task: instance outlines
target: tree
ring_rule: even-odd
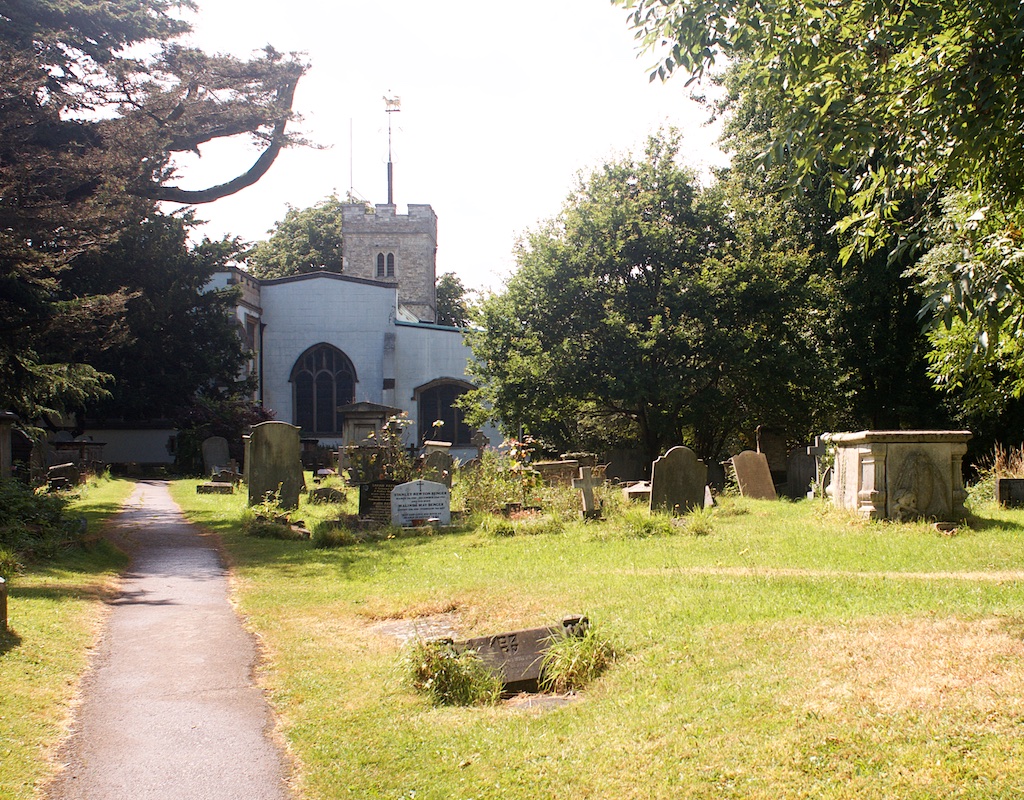
[[[342,210],[344,203],[335,196],[331,196],[306,209],[299,209],[289,206],[284,219],[276,223],[267,240],[255,244],[244,256],[253,275],[259,278],[273,278],[318,271],[343,273],[342,224]]]
[[[60,285],[74,259],[114,241],[126,226],[147,216],[159,200],[204,204],[237,191],[261,178],[283,147],[300,141],[287,131],[295,87],[306,67],[294,57],[285,57],[268,47],[261,56],[248,61],[210,55],[175,41],[190,28],[172,12],[194,4],[169,0],[112,0],[105,2],[22,0],[4,5],[0,30],[0,333],[0,404],[32,418],[45,409],[72,406],[102,393],[103,373],[84,361],[63,360],[46,349],[53,341],[116,325],[128,294],[61,296]],[[190,191],[175,184],[174,154],[197,151],[210,140],[249,135],[263,150],[251,169],[228,183]]]
[[[71,265],[62,282],[61,294],[73,297],[86,293],[128,293],[116,336],[103,339],[75,337],[66,344],[62,355],[68,360],[84,361],[112,377],[108,397],[83,404],[80,409],[91,417],[125,419],[174,418],[198,396],[219,398],[239,396],[248,388],[241,376],[248,354],[234,316],[235,291],[205,291],[213,272],[224,267],[239,253],[240,242],[230,239],[189,244],[188,235],[195,218],[190,214],[171,216],[156,214],[122,232],[118,240],[100,251],[81,255]]]
[[[722,57],[740,64],[751,92],[782,91],[777,126],[763,163],[790,162],[793,186],[827,179],[835,209],[847,205],[839,227],[851,234],[841,255],[869,254],[886,244],[894,255],[931,246],[942,233],[940,200],[952,196],[967,207],[966,220],[986,221],[987,232],[979,238],[964,237],[969,249],[924,282],[931,308],[949,327],[955,317],[976,336],[969,351],[987,359],[1006,323],[1014,329],[1024,324],[1024,276],[1021,272],[1024,214],[1024,98],[1018,86],[1024,67],[1024,14],[1018,0],[920,0],[897,4],[868,0],[839,4],[818,0],[785,3],[738,0],[612,0],[632,10],[631,22],[644,46],[659,52],[660,62],[651,75],[664,78],[680,68],[698,79]],[[992,236],[1004,243],[998,256],[985,249]]]
[[[467,291],[461,280],[453,273],[444,273],[438,278],[436,286],[436,320],[437,324],[459,327],[465,327],[469,324],[470,312],[466,297]]]
[[[512,432],[521,426],[553,448],[579,446],[582,432],[609,431],[641,445],[652,459],[667,447],[687,441],[704,458],[717,457],[731,435],[760,423],[792,427],[813,401],[804,369],[814,364],[813,336],[802,323],[800,266],[805,255],[785,243],[776,248],[769,235],[736,241],[737,230],[748,230],[761,209],[743,209],[731,223],[720,191],[701,191],[693,174],[677,165],[678,137],[651,137],[642,160],[626,159],[600,167],[576,188],[559,216],[528,234],[517,250],[518,268],[502,293],[484,299],[478,313],[479,328],[468,333],[479,388],[470,395],[479,405],[473,422],[479,422],[486,406]]]

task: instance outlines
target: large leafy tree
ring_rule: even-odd
[[[115,327],[129,293],[98,293],[86,286],[74,297],[59,289],[74,259],[111,243],[127,226],[146,217],[161,200],[192,204],[213,201],[250,185],[265,173],[283,147],[297,141],[287,129],[295,87],[306,67],[294,57],[284,57],[270,48],[252,61],[210,55],[175,41],[189,26],[176,13],[195,7],[186,0],[13,0],[0,8],[0,332],[0,404],[33,417],[43,410],[78,404],[102,392],[103,373],[87,362],[65,357],[51,348],[52,342]],[[199,151],[209,141],[249,135],[262,150],[251,169],[224,184],[187,190],[176,183],[174,154]]]
[[[579,446],[583,437],[597,433],[642,446],[652,458],[673,444],[689,443],[705,458],[717,457],[731,435],[761,423],[791,428],[804,420],[811,398],[807,373],[815,362],[813,333],[802,305],[804,253],[785,242],[774,241],[769,227],[756,224],[764,208],[733,209],[731,219],[720,192],[700,189],[694,175],[677,164],[678,138],[652,136],[642,159],[628,158],[604,165],[579,184],[559,216],[528,234],[518,248],[518,268],[503,292],[485,299],[479,308],[478,327],[469,333],[479,387],[473,395],[513,432],[521,426],[554,448]]]
[[[304,209],[289,207],[284,218],[276,223],[269,238],[256,244],[247,252],[245,259],[253,275],[260,278],[276,278],[311,272],[322,271],[341,273],[343,269],[342,226],[344,203],[334,195]]]
[[[467,290],[461,280],[455,273],[448,272],[443,274],[437,279],[436,292],[436,321],[439,324],[465,328],[470,322],[470,310],[467,298]]]
[[[950,327],[956,318],[961,345],[945,350],[946,382],[955,383],[968,355],[983,359],[1003,357],[995,348],[1000,336],[1013,336],[1024,324],[1024,240],[1024,97],[1018,87],[1024,68],[1024,7],[1016,0],[914,0],[902,3],[862,0],[838,4],[821,0],[798,0],[786,3],[743,0],[612,0],[628,8],[639,39],[660,57],[651,78],[682,70],[697,79],[722,58],[740,64],[750,92],[780,93],[777,123],[763,162],[788,161],[793,185],[805,185],[824,178],[830,185],[833,207],[845,209],[839,226],[850,234],[842,256],[888,249],[895,254],[955,240],[960,247],[954,258],[951,250],[926,273],[919,273],[929,306]],[[940,214],[944,198],[954,198],[961,210],[951,218]],[[958,219],[967,224],[952,233],[947,223]],[[963,358],[957,366],[952,357],[957,351]]]

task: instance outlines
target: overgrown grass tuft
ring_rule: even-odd
[[[458,651],[451,640],[419,640],[410,646],[407,656],[413,688],[428,695],[434,705],[457,706],[495,705],[500,699],[503,687],[501,678],[490,671],[473,650]]]
[[[616,658],[615,649],[591,623],[581,634],[559,636],[552,641],[545,655],[542,665],[540,686],[543,690],[564,693],[582,690],[613,664]]]

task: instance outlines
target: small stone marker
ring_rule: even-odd
[[[733,456],[731,460],[741,495],[749,498],[776,500],[777,496],[766,456],[762,453],[747,450]]]
[[[501,677],[507,692],[536,690],[541,674],[544,657],[552,641],[563,636],[581,636],[589,624],[586,618],[580,615],[571,615],[564,618],[560,626],[544,627],[514,631],[470,639],[455,645],[460,651],[474,650],[489,670]]]
[[[577,478],[580,466],[577,460],[561,460],[559,461],[545,461],[535,462],[530,464],[546,485],[571,487]]]
[[[633,483],[622,490],[624,499],[631,502],[642,502],[649,505],[651,494],[651,483],[647,480]]]
[[[391,523],[401,527],[410,527],[436,520],[438,525],[451,525],[450,492],[444,484],[422,480],[418,480],[397,485],[391,492]]]
[[[452,474],[454,466],[454,459],[447,450],[435,450],[428,453],[424,458],[422,470],[423,478],[426,480],[445,484],[450,490],[452,481]]]
[[[660,510],[676,514],[684,513],[704,506],[705,490],[707,483],[707,468],[691,449],[684,446],[678,446],[672,448],[652,464],[650,507],[652,511]]]
[[[248,439],[246,473],[248,484],[248,503],[253,505],[263,502],[267,495],[279,494],[279,501],[282,508],[292,509],[298,506],[299,494],[304,484],[300,453],[300,428],[280,421],[268,421],[254,426]]]
[[[486,449],[490,444],[490,439],[483,432],[478,430],[473,435],[470,440],[472,445],[477,449],[477,458],[482,459]]]
[[[583,509],[582,510],[584,519],[601,519],[601,509],[595,498],[594,494],[595,482],[592,474],[593,468],[588,466],[578,468],[580,476],[572,481],[573,488],[576,488],[580,490]]]
[[[387,526],[391,521],[391,491],[402,483],[394,480],[379,480],[359,485],[359,517],[368,518]]]
[[[215,471],[228,467],[230,461],[229,446],[227,440],[220,436],[212,436],[203,441],[201,447],[204,466],[204,475],[211,476]]]
[[[234,485],[232,482],[213,481],[197,485],[196,490],[198,494],[233,494],[234,490]]]

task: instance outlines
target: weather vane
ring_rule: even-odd
[[[392,97],[384,96],[385,106],[385,110],[388,116],[388,153],[387,176],[387,182],[388,206],[393,205],[393,175],[392,152],[392,135],[391,114],[401,111],[401,102],[400,97],[396,96]]]

